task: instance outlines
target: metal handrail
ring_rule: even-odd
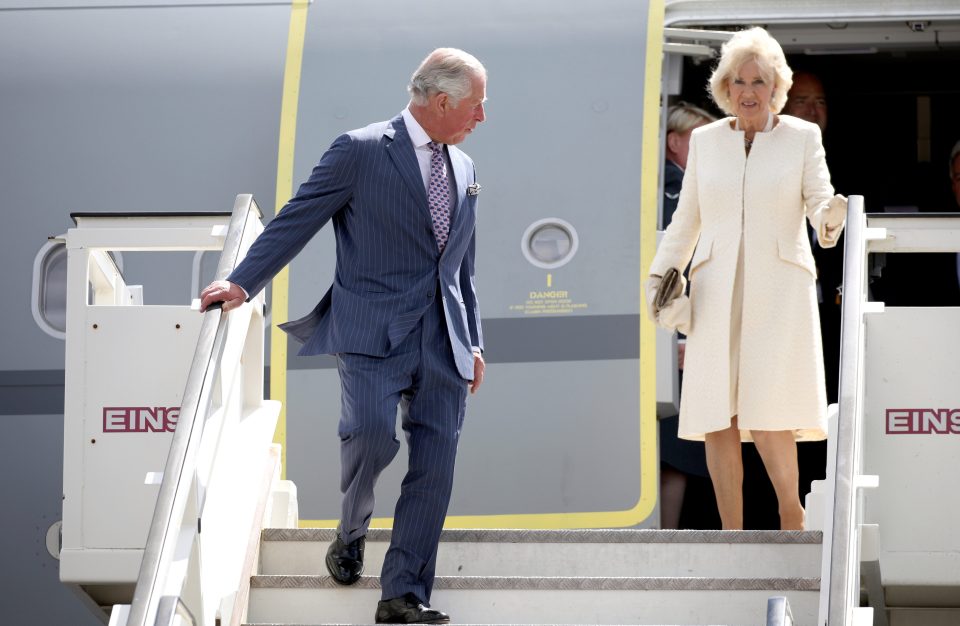
[[[156,622],[157,626],[173,626],[176,617],[180,617],[188,622],[192,626],[197,626],[196,619],[185,605],[181,597],[177,596],[163,596],[158,603],[157,617]]]
[[[765,626],[794,626],[794,620],[788,599],[784,596],[775,596],[768,599],[766,621]]]
[[[219,307],[212,307],[205,313],[185,389],[178,422],[167,459],[127,621],[127,626],[150,626],[156,618],[163,594],[163,585],[176,551],[178,530],[182,526],[198,464],[197,459],[205,422],[212,400],[211,388],[218,375],[226,330],[224,317]],[[258,220],[263,216],[251,194],[237,195],[216,273],[217,280],[226,278],[239,261],[245,232],[253,219]]]
[[[839,411],[837,426],[836,455],[828,460],[827,476],[835,479],[827,488],[832,491],[833,517],[826,520],[823,542],[825,547],[821,577],[820,625],[845,626],[859,597],[858,514],[856,477],[861,473],[862,408],[860,404],[862,392],[862,364],[864,339],[863,308],[867,293],[864,200],[862,196],[849,196],[845,236],[841,339],[841,353],[839,387]]]

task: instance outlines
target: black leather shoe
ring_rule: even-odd
[[[405,596],[388,600],[381,600],[378,604],[375,619],[376,623],[423,624],[447,624],[450,620],[449,616],[443,612],[426,607],[416,596],[408,592]]]
[[[338,530],[337,536],[328,549],[325,561],[327,569],[335,581],[344,585],[351,585],[359,579],[363,571],[363,556],[365,544],[365,537],[361,537],[348,544],[343,543]]]

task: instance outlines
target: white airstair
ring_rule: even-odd
[[[818,610],[821,539],[820,532],[605,530],[445,530],[441,538],[432,604],[451,615],[454,623],[497,624],[764,624],[770,596],[786,596],[799,624],[813,624]],[[389,540],[389,530],[370,530],[367,541],[367,573],[352,587],[339,586],[328,576],[323,564],[325,551],[335,532],[331,529],[265,529],[261,546],[260,572],[252,578],[246,625],[370,624],[380,593],[378,575]]]
[[[911,543],[897,514],[898,502],[917,507],[935,506],[928,497],[900,489],[865,491],[890,473],[875,439],[872,404],[862,399],[872,371],[864,362],[864,342],[871,334],[870,317],[883,314],[883,306],[867,301],[867,253],[876,245],[895,251],[908,238],[892,225],[868,227],[861,197],[851,197],[848,222],[840,405],[832,408],[827,479],[816,485],[807,502],[808,532],[730,531],[447,529],[441,538],[432,604],[451,614],[455,624],[736,624],[862,626],[869,624],[935,626],[960,623],[960,547],[948,531]],[[71,562],[63,581],[79,585],[113,626],[243,626],[309,626],[371,623],[380,593],[378,575],[391,531],[372,528],[367,539],[365,575],[352,587],[339,586],[327,575],[323,559],[334,530],[298,528],[295,487],[279,479],[276,448],[269,443],[277,407],[262,399],[263,300],[256,300],[226,317],[215,311],[203,315],[196,352],[149,529],[138,550],[125,549],[122,569],[106,567],[118,562],[112,548],[74,544]],[[225,277],[259,229],[259,213],[251,197],[239,195],[228,232],[219,229],[224,252],[217,274]],[[943,441],[928,462],[939,465],[949,461],[952,442]],[[887,607],[885,588],[894,590],[903,607]],[[960,498],[943,505],[960,516]],[[959,237],[937,239],[941,248]],[[67,432],[85,438],[81,426]],[[128,567],[134,557],[140,565],[137,572]]]

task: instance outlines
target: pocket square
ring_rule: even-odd
[[[476,183],[473,183],[467,186],[467,195],[472,196],[477,196],[480,192],[482,188],[480,184]]]

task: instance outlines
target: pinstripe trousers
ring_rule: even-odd
[[[343,353],[337,356],[342,392],[342,406],[339,434],[341,441],[341,490],[343,494],[340,537],[347,544],[366,534],[374,508],[374,485],[380,473],[395,457],[401,445],[396,434],[397,406],[408,446],[408,468],[395,509],[391,544],[386,555],[381,575],[382,599],[389,599],[412,593],[428,605],[433,586],[438,543],[450,499],[458,441],[464,418],[468,383],[458,374],[438,292],[434,294],[434,302],[402,343],[385,358]]]

